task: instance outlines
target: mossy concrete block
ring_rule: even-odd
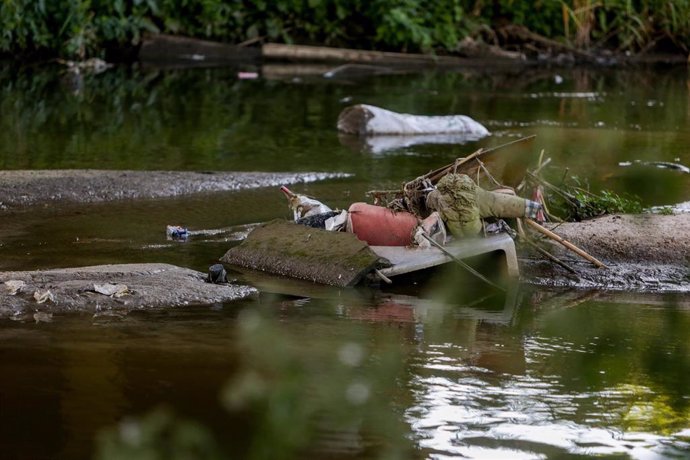
[[[255,228],[241,244],[230,249],[221,259],[223,263],[266,272],[278,275],[308,280],[319,283],[344,287],[357,284],[361,278],[379,265],[385,265],[366,243],[357,239],[354,234],[342,232],[332,232],[309,227],[278,219]]]

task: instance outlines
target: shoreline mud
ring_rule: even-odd
[[[525,281],[531,284],[556,287],[561,287],[664,292],[690,292],[690,213],[672,215],[645,214],[637,215],[608,215],[581,222],[551,225],[551,229],[566,240],[606,263],[609,268],[597,268],[555,242],[549,241],[548,251],[575,269],[576,274],[572,274],[541,257],[533,256],[523,257],[521,261]]]

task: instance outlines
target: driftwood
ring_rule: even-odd
[[[404,188],[407,189],[424,180],[429,180],[433,184],[437,183],[442,177],[451,172],[456,172],[461,173],[466,172],[470,166],[479,166],[481,159],[488,155],[504,148],[528,141],[533,141],[536,135],[532,135],[488,149],[480,149],[465,157],[456,159],[453,163],[447,165],[432,171],[406,184]]]
[[[532,42],[542,47],[560,52],[569,53],[582,60],[589,62],[596,62],[596,57],[590,53],[571,46],[542,36],[531,31],[523,26],[511,24],[504,26],[497,30],[497,33],[507,39],[515,39],[525,43]]]
[[[450,66],[467,64],[465,59],[447,56],[438,56],[422,54],[412,54],[348,49],[325,47],[267,43],[261,47],[262,58],[270,60],[306,61],[319,62],[345,62],[365,64],[406,65],[431,65]]]
[[[554,233],[530,219],[525,218],[525,221],[529,226],[541,233],[556,241],[564,246],[592,263],[600,268],[609,268],[600,261],[581,249]]]

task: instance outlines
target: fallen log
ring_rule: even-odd
[[[496,32],[506,38],[511,38],[527,43],[532,42],[543,47],[561,52],[568,53],[586,62],[596,62],[596,57],[590,53],[571,46],[542,36],[531,31],[523,26],[511,24],[501,27]]]
[[[347,62],[367,64],[406,65],[428,65],[449,66],[468,65],[467,60],[455,57],[420,54],[414,54],[374,51],[314,46],[267,43],[262,46],[261,51],[262,57],[267,60],[278,60],[324,62]]]

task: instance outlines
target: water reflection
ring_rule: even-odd
[[[176,433],[201,446],[251,457],[315,458],[332,457],[379,458],[386,453],[410,458],[410,449],[399,441],[408,437],[416,444],[419,457],[534,458],[599,455],[632,458],[687,456],[690,452],[690,387],[686,384],[690,369],[690,306],[685,299],[575,291],[514,290],[508,295],[497,295],[460,280],[454,290],[442,292],[431,281],[394,290],[309,288],[294,284],[295,294],[309,292],[309,296],[270,295],[267,283],[259,300],[211,308],[97,317],[57,316],[52,323],[0,323],[0,344],[2,381],[2,442],[7,452],[64,458],[87,457],[96,431],[105,433],[99,442],[101,458],[111,458],[134,439],[142,439],[141,448],[165,449],[165,437]],[[47,441],[40,444],[30,442],[36,435]],[[32,433],[31,439],[21,435],[26,428]],[[8,398],[13,393],[31,397]]]
[[[689,372],[690,350],[684,337],[690,327],[688,306],[649,307],[602,303],[592,293],[548,299],[534,298],[523,304],[515,327],[498,330],[495,324],[479,322],[466,333],[452,341],[432,341],[427,333],[425,346],[412,364],[416,369],[412,385],[416,402],[405,413],[422,446],[441,455],[464,456],[471,458],[551,458],[566,455],[611,455],[625,458],[672,457],[688,455],[687,429],[690,425],[690,389],[681,373]],[[631,308],[636,319],[631,321]]]
[[[0,166],[7,169],[32,168],[85,168],[298,171],[327,169],[353,173],[366,182],[396,184],[483,146],[504,143],[502,138],[538,134],[534,156],[543,148],[553,159],[554,177],[560,178],[567,167],[572,174],[590,178],[591,184],[611,188],[620,193],[637,191],[638,175],[617,165],[631,160],[690,163],[686,147],[690,141],[690,109],[686,68],[617,70],[568,69],[470,70],[383,74],[371,73],[359,76],[355,83],[337,78],[326,79],[319,72],[307,78],[298,66],[282,70],[300,78],[240,80],[236,68],[195,69],[115,68],[98,75],[83,75],[79,95],[60,85],[60,67],[28,71],[5,65],[0,66],[1,109],[0,130]],[[363,146],[372,153],[386,148],[387,156],[356,155],[339,141],[334,125],[340,112],[346,105],[369,103],[402,113],[437,114],[466,113],[494,131],[494,138],[480,141],[468,139],[440,139],[444,143]],[[688,182],[670,173],[662,179],[670,182],[668,192],[639,190],[650,206],[687,201]],[[660,179],[644,177],[647,185]],[[597,171],[592,171],[592,158],[597,160]]]

